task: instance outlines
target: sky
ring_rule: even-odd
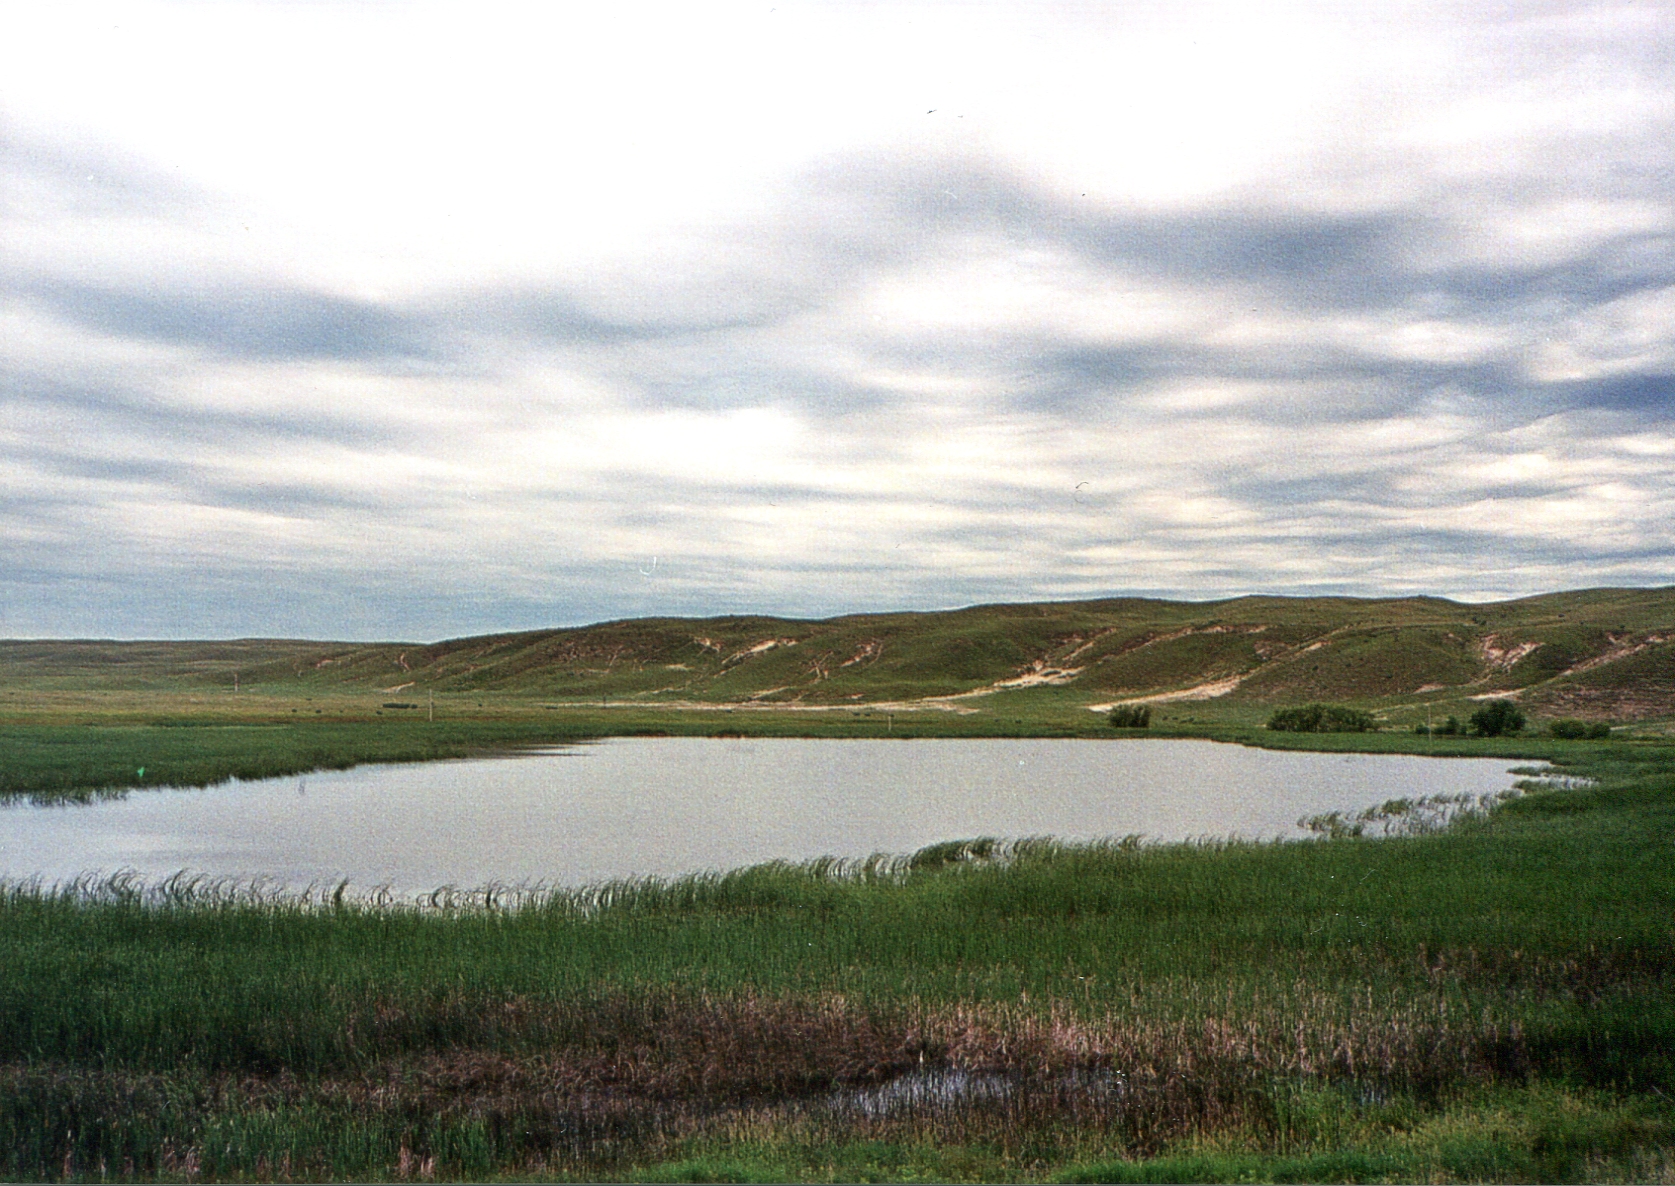
[[[429,639],[647,615],[832,614],[1112,596],[1439,595],[1478,601],[1598,585],[1675,585],[1675,3],[783,3],[62,3],[8,6],[0,39],[0,637]]]

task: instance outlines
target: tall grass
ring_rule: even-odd
[[[345,767],[364,762],[408,762],[462,757],[532,744],[585,740],[588,731],[571,723],[492,720],[426,722],[405,720],[384,722],[131,724],[78,725],[0,724],[0,801],[27,797],[38,801],[94,798],[130,788],[207,785],[232,778],[257,779]]]
[[[13,1177],[329,1177],[632,1173],[771,1148],[783,1173],[813,1148],[909,1150],[974,1150],[973,1173],[1033,1176],[1071,1164],[1130,1165],[1220,1140],[1253,1156],[1299,1155],[1296,1099],[1337,1099],[1342,1130],[1310,1129],[1313,1153],[1372,1138],[1377,1116],[1436,1117],[1481,1092],[1596,1091],[1606,1112],[1675,1093],[1675,830],[1675,766],[1662,753],[1596,745],[1588,786],[1529,795],[1430,835],[1278,844],[945,844],[907,859],[767,865],[723,874],[562,890],[451,892],[405,906],[332,887],[305,896],[184,878],[146,886],[124,878],[55,889],[13,884],[0,893],[0,1173]],[[1653,1107],[1621,1155],[1666,1147],[1670,1115]]]

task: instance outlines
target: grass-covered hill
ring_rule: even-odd
[[[1247,597],[1210,603],[1128,599],[973,607],[945,612],[855,615],[815,621],[749,616],[697,619],[653,618],[417,644],[250,640],[207,642],[0,641],[0,683],[16,688],[92,691],[241,686],[288,693],[511,694],[560,701],[838,705],[953,697],[975,708],[993,694],[1048,687],[1088,705],[1147,698],[1228,708],[1327,700],[1384,705],[1463,702],[1493,694],[1513,696],[1537,715],[1626,721],[1675,716],[1675,588],[1587,590],[1473,605],[1428,597],[1392,599]]]

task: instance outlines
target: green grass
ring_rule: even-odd
[[[84,797],[100,790],[129,787],[204,786],[231,778],[254,779],[343,767],[366,762],[407,762],[459,757],[534,744],[574,740],[588,736],[587,730],[562,723],[494,720],[427,722],[421,719],[383,722],[267,723],[100,724],[96,725],[32,724],[0,725],[0,799],[27,796],[39,798]]]
[[[1127,697],[1165,696],[1214,681],[1244,681],[1216,698],[1151,703],[1153,736],[1231,738],[1268,747],[1288,744],[1279,736],[1252,734],[1277,709],[1328,699],[1373,715],[1382,731],[1350,742],[1357,749],[1560,757],[1571,751],[1527,737],[1487,748],[1468,739],[1435,737],[1422,744],[1391,736],[1427,722],[1469,718],[1481,696],[1516,688],[1534,734],[1563,717],[1616,723],[1619,736],[1667,737],[1675,705],[1675,591],[1605,589],[1476,606],[1436,599],[1252,598],[1192,604],[1139,599],[980,607],[941,613],[862,615],[815,622],[757,617],[640,620],[433,643],[0,641],[0,797],[82,795],[115,787],[208,784],[229,777],[277,776],[371,761],[415,761],[600,736],[644,734],[857,737],[1109,737],[1105,714],[1088,709]],[[996,687],[1036,670],[1063,682],[1029,687]]]
[[[1675,717],[1675,589],[1597,589],[1474,606],[1431,598],[1382,599],[1253,597],[1197,603],[1134,599],[974,607],[938,613],[859,615],[815,621],[748,616],[704,619],[640,619],[421,644],[253,640],[163,643],[0,641],[0,717],[37,712],[41,696],[128,695],[135,707],[167,700],[190,713],[234,713],[233,692],[286,698],[286,708],[318,712],[324,702],[371,716],[383,701],[440,694],[459,701],[520,699],[527,703],[664,705],[768,703],[839,707],[981,692],[1031,672],[1048,672],[1078,704],[1176,692],[1213,681],[1242,680],[1211,712],[1247,713],[1310,701],[1351,702],[1405,727],[1432,711],[1468,716],[1472,696],[1517,688],[1534,716],[1632,721]],[[965,706],[993,713],[986,697]]]
[[[0,901],[0,1173],[19,1178],[116,1177],[623,1177],[667,1179],[1540,1180],[1667,1175],[1675,1137],[1675,749],[1647,744],[1569,743],[1575,770],[1599,780],[1587,789],[1534,794],[1433,836],[1288,844],[1022,846],[1003,860],[966,859],[946,846],[913,862],[780,866],[434,911],[261,897],[215,887],[86,887],[76,894],[14,889]],[[910,1076],[959,1071],[1005,1083],[1006,1098],[933,1101],[872,1112],[841,1102]]]
[[[1268,747],[1551,760],[1592,785],[1531,795],[1432,835],[1303,843],[926,849],[911,860],[759,868],[524,898],[468,894],[444,909],[409,909],[184,881],[0,893],[0,1176],[27,1179],[357,1179],[1489,1181],[1675,1181],[1675,752],[1660,723],[1675,712],[1671,590],[1597,590],[1477,607],[1443,601],[1251,598],[1200,604],[1113,600],[798,622],[764,618],[635,621],[442,643],[0,643],[0,798],[81,797],[626,734],[864,737],[1119,737],[1089,705],[1241,675],[1245,683],[1220,699],[1155,703],[1149,737],[1206,737]],[[1414,736],[1413,723],[1471,714],[1473,696],[1510,687],[1534,718],[1615,719],[1612,741]],[[1335,699],[1376,715],[1379,733],[1299,736],[1261,728],[1275,707]],[[984,688],[1039,665],[1071,672],[1063,684],[999,691],[940,708],[913,699]],[[990,1085],[974,1096],[889,1095],[957,1081]],[[811,713],[748,701],[782,684]],[[1484,648],[1531,644],[1523,658],[1497,667]]]

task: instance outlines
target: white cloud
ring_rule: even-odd
[[[398,4],[64,4],[20,11],[1,50],[7,299],[0,316],[0,632],[435,634],[651,612],[823,612],[1129,591],[1198,596],[1259,590],[1492,594],[1669,577],[1673,538],[1675,209],[1665,183],[1675,136],[1675,23],[1667,6],[1555,5],[1498,15],[1445,6],[1240,5],[1205,2],[1114,6],[740,4],[641,8]]]
[[[1675,372],[1675,286],[1633,294],[1597,305],[1554,327],[1554,335],[1535,352],[1531,369],[1536,378],[1546,381],[1582,380],[1633,372]]]

